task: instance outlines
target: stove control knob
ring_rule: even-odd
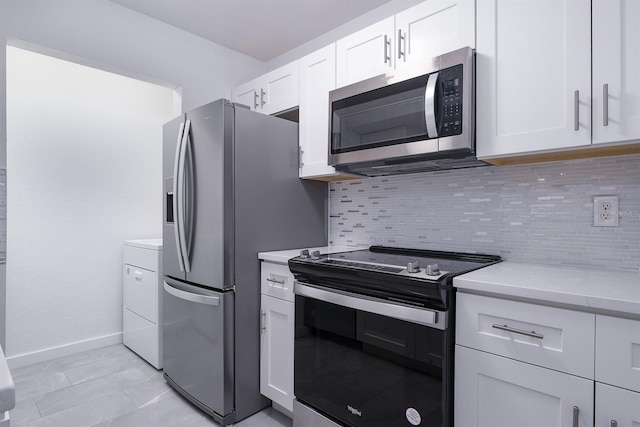
[[[431,264],[426,267],[426,275],[432,276],[436,276],[441,274],[439,269],[438,264]]]
[[[416,273],[420,272],[421,269],[420,269],[418,261],[413,261],[415,262],[409,262],[407,266],[407,272],[410,273]]]
[[[320,251],[316,251],[318,250],[311,252],[311,259],[314,260],[319,260],[321,257]]]
[[[308,249],[304,249],[300,251],[300,258],[305,259],[311,258],[310,257],[309,251]]]

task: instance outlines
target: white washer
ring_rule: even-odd
[[[123,343],[159,370],[162,366],[162,239],[147,239],[143,240],[125,240],[124,245],[123,268]]]

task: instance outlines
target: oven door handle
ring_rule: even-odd
[[[446,326],[444,313],[440,311],[431,310],[393,303],[388,302],[362,295],[356,295],[342,291],[333,289],[329,290],[303,283],[295,282],[294,287],[294,294],[334,304],[354,309],[397,319],[444,330]]]

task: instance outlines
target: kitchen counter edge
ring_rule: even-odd
[[[505,261],[455,277],[452,284],[460,291],[487,294],[512,299],[533,301],[545,304],[569,307],[597,313],[609,313],[640,318],[640,272],[630,271],[600,270]]]

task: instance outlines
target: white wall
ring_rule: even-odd
[[[5,41],[11,45],[26,47],[61,58],[176,88],[182,95],[182,110],[184,111],[221,97],[229,97],[231,88],[266,71],[266,64],[170,26],[106,0],[79,1],[75,0],[0,0],[0,168],[6,168],[6,142]],[[4,344],[5,322],[5,266],[0,263],[0,344]],[[13,172],[10,166],[8,173],[9,189]],[[12,261],[10,250],[7,255],[9,265]],[[36,326],[25,317],[26,325]],[[12,216],[12,208],[8,207],[8,216]],[[43,314],[32,312],[32,318]],[[13,355],[22,350],[9,350]],[[46,323],[49,319],[45,318],[38,320]]]
[[[7,160],[10,173],[7,200],[9,207],[7,245],[10,258],[7,268],[7,323],[6,354],[10,358],[101,337],[112,337],[118,342],[122,328],[122,240],[129,238],[158,238],[162,231],[162,124],[173,118],[173,90],[160,86],[11,47],[7,51],[7,79],[8,131]]]

